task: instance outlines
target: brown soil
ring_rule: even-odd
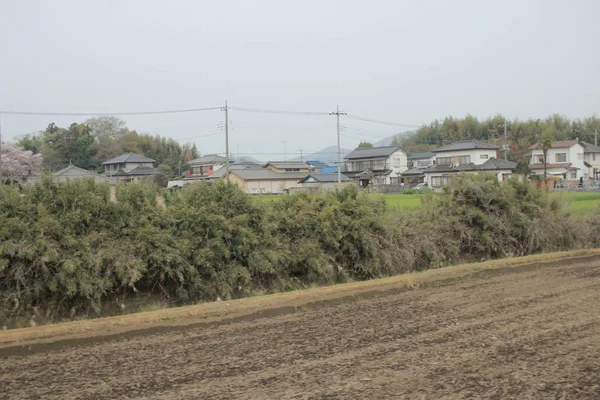
[[[331,297],[321,304],[315,296],[307,305],[289,309],[271,307],[272,313],[281,315],[258,319],[255,313],[233,321],[182,327],[150,334],[123,336],[101,343],[71,341],[43,347],[42,335],[29,343],[31,354],[18,353],[15,346],[0,348],[0,398],[68,398],[259,399],[508,398],[600,398],[600,260],[596,259],[572,259],[561,264],[523,266],[519,269],[490,270],[483,276],[473,277],[446,272],[451,278],[432,281],[418,290],[399,290],[347,301],[336,301]],[[222,302],[217,307],[242,308],[243,302]],[[89,337],[103,338],[90,332]]]

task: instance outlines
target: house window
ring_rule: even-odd
[[[438,157],[437,160],[437,165],[446,166],[451,165],[453,160],[452,157]]]
[[[451,185],[452,181],[452,177],[450,176],[445,175],[443,176],[442,177],[442,184],[445,185]]]
[[[577,179],[577,173],[578,172],[575,171],[571,172],[571,179]]]
[[[460,156],[459,159],[459,164],[469,164],[470,162],[470,156],[468,155],[466,156]]]
[[[431,183],[432,187],[441,187],[441,177],[439,176],[434,176],[432,177],[431,178]]]
[[[577,159],[579,160],[583,160],[584,156],[584,154],[582,153],[578,153],[577,155]]]
[[[481,154],[480,157],[480,159],[488,159],[489,157],[489,155],[487,154]]]
[[[536,155],[534,159],[534,162],[537,164],[543,164],[544,162],[544,156],[542,155]]]
[[[555,155],[555,162],[559,163],[563,163],[567,161],[566,153],[558,153],[556,154]]]

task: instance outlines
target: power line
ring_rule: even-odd
[[[378,120],[370,118],[358,116],[356,115],[347,115],[344,117],[351,119],[381,124],[388,125],[407,127],[414,128],[420,128],[420,126],[408,124]]]
[[[208,108],[202,108],[182,109],[170,110],[150,111],[128,112],[103,113],[91,112],[86,113],[78,112],[43,112],[21,111],[0,111],[0,113],[10,115],[28,115],[51,116],[116,116],[139,115],[173,114],[180,113],[186,113],[215,110],[220,110],[222,107],[210,107]]]
[[[319,115],[324,116],[329,115],[329,113],[323,112],[312,112],[290,111],[275,110],[261,109],[250,108],[236,107],[228,107],[232,110],[240,111],[244,112],[265,113],[273,114],[296,115]]]

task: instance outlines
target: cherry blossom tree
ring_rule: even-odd
[[[34,176],[40,172],[42,164],[42,156],[39,154],[35,154],[31,151],[26,150],[9,143],[3,143],[1,148],[0,171],[0,182],[12,182],[22,184],[26,182],[30,177]]]

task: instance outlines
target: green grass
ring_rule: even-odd
[[[569,202],[571,211],[576,214],[581,215],[586,215],[593,214],[600,211],[600,192],[556,192],[554,195],[563,197]],[[393,194],[371,194],[376,198],[383,198],[390,210],[401,209],[409,209],[421,207],[421,198],[425,195],[421,194],[407,194],[395,193]],[[274,195],[272,196],[255,196],[256,201],[266,204],[271,204],[279,200],[284,195]]]

